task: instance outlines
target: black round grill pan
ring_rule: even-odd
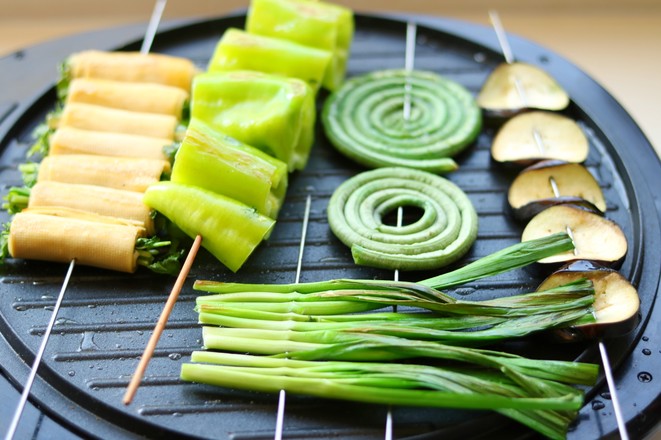
[[[25,417],[24,423],[33,425],[34,436],[60,436],[101,438],[180,437],[249,440],[273,438],[278,396],[179,382],[179,367],[201,343],[201,331],[196,319],[192,281],[199,278],[257,282],[294,282],[305,199],[311,194],[312,208],[300,281],[347,277],[392,278],[391,272],[353,266],[349,251],[330,233],[324,212],[330,195],[342,181],[363,170],[342,157],[329,145],[319,125],[316,141],[308,168],[292,175],[286,202],[271,240],[263,244],[237,275],[223,269],[205,252],[200,253],[132,406],[125,407],[120,401],[174,280],[140,271],[131,276],[76,266],[30,398],[44,417]],[[632,334],[606,341],[625,418],[632,438],[641,437],[658,422],[661,375],[658,371],[661,312],[653,308],[660,280],[661,205],[654,190],[659,187],[661,163],[636,124],[611,96],[583,72],[559,56],[527,40],[510,37],[517,58],[544,67],[568,90],[573,102],[565,114],[578,120],[590,139],[590,153],[586,165],[599,181],[608,201],[607,217],[621,224],[631,247],[620,271],[640,289],[641,322]],[[357,15],[355,36],[349,68],[350,77],[376,69],[403,67],[406,20],[413,19],[419,24],[415,68],[438,72],[477,93],[489,72],[502,61],[492,29],[448,19]],[[0,60],[0,182],[4,190],[21,182],[16,166],[24,161],[32,131],[53,107],[57,63],[68,54],[86,48],[138,50],[143,27],[131,26],[47,43]],[[19,389],[26,378],[66,270],[66,265],[11,261],[0,269],[0,370],[4,379]],[[479,238],[460,265],[519,241],[522,228],[509,213],[504,196],[514,174],[491,162],[489,150],[495,128],[487,125],[474,145],[459,157],[460,169],[447,176],[469,195],[480,216]],[[387,407],[288,395],[284,426],[286,438],[315,439],[367,439],[383,437]],[[535,438],[529,430],[492,413],[397,407],[393,411],[395,437],[413,439],[452,438]],[[219,38],[227,27],[244,27],[244,14],[210,20],[166,23],[155,39],[153,51],[188,57],[204,68]],[[587,391],[586,403],[568,436],[577,439],[618,436],[612,404],[603,379]],[[453,293],[479,300],[533,290],[550,269],[537,265],[454,289]],[[540,339],[532,339],[507,346],[526,355],[600,362],[595,342],[557,346]],[[12,412],[14,402],[1,401],[1,417]],[[423,279],[429,273],[402,273],[402,279]]]

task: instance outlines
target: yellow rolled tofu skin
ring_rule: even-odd
[[[64,183],[49,181],[36,183],[31,189],[28,208],[57,207],[62,207],[91,212],[95,214],[132,220],[142,224],[150,236],[154,233],[154,226],[151,209],[142,202],[143,193],[93,185]]]
[[[49,152],[54,155],[61,154],[81,154],[158,159],[165,160],[164,147],[173,143],[169,139],[121,133],[85,130],[69,127],[60,127],[49,138]]]
[[[71,81],[68,88],[66,105],[73,103],[80,103],[96,105],[131,111],[164,114],[181,119],[185,102],[189,99],[189,92],[180,88],[161,84],[136,82],[127,82],[90,78],[79,78]]]
[[[169,85],[190,91],[192,79],[197,72],[195,65],[189,60],[185,58],[156,53],[144,54],[137,52],[110,52],[91,50],[85,50],[70,56],[67,62],[68,69],[72,78],[98,78],[129,82],[149,82]]]
[[[95,185],[131,191],[144,192],[151,185],[159,181],[163,173],[170,171],[170,163],[164,160],[86,155],[48,155],[40,162],[37,182],[52,181],[67,183]]]
[[[121,133],[153,137],[173,141],[178,123],[178,119],[171,115],[129,111],[90,104],[76,103],[70,103],[65,106],[57,122],[58,128],[65,127],[71,127],[85,130]]]
[[[8,249],[11,256],[18,259],[37,260],[65,263],[75,259],[78,264],[124,272],[133,273],[137,267],[138,254],[135,248],[136,240],[145,234],[144,228],[127,223],[115,221],[107,221],[87,215],[78,218],[74,212],[64,212],[60,215],[50,215],[59,211],[55,210],[41,212],[27,209],[13,217],[10,227]]]

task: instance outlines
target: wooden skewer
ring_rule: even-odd
[[[123,402],[126,405],[130,404],[137,391],[146,369],[173,308],[199,249],[202,238],[199,234],[193,244],[175,283],[148,343],[145,349],[138,365],[124,395]],[[165,7],[168,0],[157,0],[154,6],[143,42],[140,51],[143,55],[150,52],[152,43]]]
[[[193,243],[186,259],[172,289],[155,327],[133,376],[128,386],[122,402],[126,405],[131,403],[143,377],[148,364],[153,354],[159,339],[164,329],[170,314],[173,309],[201,245],[202,239],[202,235],[197,235]]]

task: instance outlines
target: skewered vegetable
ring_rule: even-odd
[[[585,383],[593,383],[597,373],[595,366],[587,364],[552,363],[545,361],[538,371],[551,368],[556,373],[557,381],[541,378],[530,371],[522,372],[519,362],[535,363],[526,359],[494,352],[479,352],[469,357],[449,351],[446,357],[458,361],[461,368],[452,366],[434,367],[414,364],[349,362],[332,361],[324,363],[254,356],[204,352],[193,352],[192,363],[182,365],[181,378],[188,381],[268,392],[284,391],[327,398],[346,399],[370,403],[474,409],[493,409],[552,438],[563,438],[569,423],[583,403],[581,391],[561,383],[576,381],[577,373],[585,377]]]
[[[164,148],[172,143],[171,139],[146,136],[141,135],[99,131],[85,130],[65,126],[58,129],[51,135],[49,143],[49,152],[54,155],[63,154],[79,154],[157,159],[166,160]]]
[[[559,233],[511,246],[454,270],[416,283],[404,282],[368,280],[336,280],[306,283],[284,284],[252,284],[228,283],[197,280],[194,285],[194,289],[219,294],[224,298],[233,299],[224,295],[239,293],[244,294],[234,298],[247,303],[251,303],[250,308],[256,309],[266,304],[271,304],[268,311],[281,311],[273,304],[278,297],[284,298],[285,302],[279,301],[290,311],[303,314],[339,314],[359,312],[379,308],[385,304],[392,305],[410,305],[431,309],[442,303],[453,303],[457,301],[449,295],[443,294],[440,290],[522,267],[547,257],[573,249],[572,241],[566,233]],[[291,293],[302,294],[305,300],[291,305],[286,295]],[[213,297],[198,297],[198,304],[202,304],[207,300],[214,301]],[[234,300],[232,306],[238,306]]]
[[[189,97],[189,91],[176,87],[153,83],[116,81],[96,78],[78,78],[70,82],[65,106],[72,103],[84,103],[125,110],[139,112],[165,114],[181,119]]]
[[[160,180],[163,173],[170,172],[170,164],[164,160],[84,155],[54,155],[45,157],[38,166],[38,182],[53,181],[68,183],[95,185],[132,191],[144,192],[150,185]]]
[[[522,242],[562,231],[571,230],[575,247],[574,252],[568,252],[540,260],[540,263],[551,263],[566,262],[581,259],[593,260],[615,264],[623,259],[627,251],[627,241],[623,231],[616,223],[594,212],[578,207],[567,205],[557,205],[544,210],[531,219],[522,234]]]
[[[551,437],[561,438],[582,402],[581,391],[559,383],[594,383],[598,366],[571,362],[534,361],[499,352],[447,345],[433,339],[458,342],[465,338],[474,342],[481,337],[516,336],[539,325],[537,330],[583,317],[590,321],[590,305],[593,299],[589,281],[561,287],[556,291],[474,303],[457,300],[437,290],[514,268],[571,247],[571,240],[564,233],[532,243],[522,243],[495,254],[463,268],[419,283],[366,280],[343,280],[285,285],[247,285],[197,281],[194,288],[218,293],[209,297],[198,296],[198,308],[204,320],[238,328],[204,328],[205,346],[303,359],[307,361],[195,351],[191,363],[182,365],[181,379],[222,386],[272,392],[281,390],[326,397],[392,404],[494,409]],[[426,315],[385,313],[356,314],[365,303],[376,308],[397,304],[423,307],[459,315],[430,318]],[[435,358],[435,367],[409,363],[339,362],[344,359],[381,360]],[[569,412],[546,411],[555,407],[550,401],[561,395],[573,402]],[[541,405],[536,412],[516,403],[519,397],[532,398]],[[577,315],[555,315],[559,307],[567,311],[575,308]],[[524,317],[534,309],[542,315]],[[352,377],[349,371],[360,371],[360,377]],[[330,359],[323,362],[311,362],[306,359]],[[572,305],[566,295],[576,295]],[[544,308],[552,313],[543,319]],[[467,314],[489,312],[491,316]],[[558,302],[554,304],[550,297],[557,295]],[[432,377],[446,377],[438,383]],[[282,305],[282,314],[273,305]]]
[[[122,133],[151,137],[173,141],[178,124],[177,118],[171,115],[137,112],[110,108],[96,105],[76,103],[70,103],[65,106],[58,120],[58,128],[69,127],[93,131]]]
[[[21,211],[26,208],[49,207],[62,207],[86,211],[101,215],[122,218],[141,222],[149,235],[154,233],[154,224],[151,211],[142,201],[142,193],[92,185],[63,183],[52,181],[44,181],[35,184],[32,188],[19,188],[21,195],[16,195],[10,190],[8,195],[9,207],[9,212],[13,214]]]
[[[217,45],[208,67],[208,72],[220,72],[238,70],[250,70],[296,78],[306,81],[314,91],[318,90],[331,59],[332,52],[307,46],[283,39],[251,34],[235,28],[231,28],[226,30]]]
[[[203,238],[202,244],[212,255],[234,272],[238,270],[263,239],[269,234],[275,223],[271,218],[261,215],[254,209],[227,197],[194,186],[179,184],[172,182],[159,182],[150,186],[145,193],[143,201],[149,206],[164,215],[189,236],[193,238],[200,234]]]
[[[193,118],[190,123],[185,137],[177,153],[171,176],[171,181],[200,187],[227,196],[254,208],[260,213],[275,219],[281,206],[286,192],[288,179],[286,164],[260,151],[212,129],[202,121]]]
[[[586,339],[593,339],[599,337],[620,336],[633,330],[639,322],[639,314],[640,300],[637,291],[626,278],[616,271],[612,269],[591,261],[581,260],[567,264],[553,273],[540,284],[539,289],[547,289],[579,279],[588,279],[593,283],[595,292],[594,310],[595,322],[576,325],[569,328],[558,329],[553,333],[563,340],[571,342]]]
[[[455,170],[458,165],[450,158],[459,153],[474,141],[481,127],[481,114],[471,94],[460,85],[431,72],[396,70],[384,70],[352,78],[346,82],[325,101],[322,117],[325,132],[332,144],[344,155],[367,167],[401,166],[439,173]],[[403,116],[406,84],[410,84],[411,116],[407,121]]]
[[[4,261],[8,257],[66,263],[75,258],[78,264],[132,273],[141,265],[157,273],[175,275],[180,269],[179,260],[182,254],[175,243],[161,239],[156,236],[144,238],[145,230],[140,222],[61,207],[40,207],[27,209],[15,215],[0,236],[0,260]]]
[[[145,235],[145,230],[139,223],[62,208],[36,208],[24,210],[13,217],[9,231],[8,244],[9,254],[14,258],[40,260],[56,262],[68,262],[75,258],[79,264],[126,272],[136,271],[139,254],[135,248],[137,239]]]
[[[546,208],[559,204],[568,204],[581,205],[603,213],[606,209],[606,203],[600,187],[592,174],[582,165],[562,161],[549,160],[540,162],[521,171],[511,184],[508,193],[508,201],[513,210],[516,217],[521,220],[528,220]]]
[[[545,71],[533,65],[519,62],[501,64],[490,74],[483,86],[477,98],[478,104],[489,114],[501,117],[507,117],[526,109],[535,109],[557,111],[565,109],[569,104],[569,97],[562,87]]]
[[[249,33],[279,38],[296,42],[303,45],[331,51],[332,57],[324,76],[322,86],[332,91],[340,86],[344,78],[349,51],[354,32],[353,13],[350,9],[330,3],[304,0],[252,0],[248,13],[246,24],[246,29]]]
[[[586,136],[575,121],[565,116],[548,112],[528,112],[516,116],[506,122],[499,130],[494,138],[491,151],[493,159],[499,162],[510,162],[525,165],[544,159],[555,159],[575,163],[583,162],[587,158],[589,146]]]
[[[384,307],[394,304],[404,304],[432,310],[437,313],[370,313],[359,315],[308,314],[263,310],[267,301],[291,307],[301,303],[330,300],[335,297],[361,301],[367,298],[356,289],[352,292],[330,291],[304,294],[300,293],[261,295],[260,301],[252,302],[258,296],[253,292],[230,293],[199,297],[197,309],[201,323],[219,325],[224,328],[206,327],[203,332],[205,348],[274,355],[286,351],[295,357],[297,351],[307,351],[326,344],[360,343],[362,336],[381,335],[407,339],[436,341],[446,344],[467,346],[482,345],[500,340],[526,336],[538,331],[570,325],[576,322],[593,323],[592,308],[594,292],[590,281],[575,281],[570,284],[540,292],[486,301],[466,301],[443,297],[418,299],[412,291],[382,288],[370,291],[368,302]],[[371,353],[380,359],[409,357],[410,353]],[[372,352],[369,348],[348,354],[352,360],[366,360],[365,355]],[[273,340],[271,344],[252,344],[257,340]],[[278,341],[291,344],[285,348]]]
[[[244,71],[222,73],[203,73],[195,78],[192,95],[191,118],[201,120],[213,128],[256,148],[286,163],[289,171],[305,168],[314,137],[315,105],[313,92],[304,81],[256,72]]]
[[[361,173],[346,181],[334,191],[327,208],[329,225],[334,233],[345,245],[350,246],[355,264],[391,269],[414,270],[439,268],[455,261],[466,253],[477,237],[478,220],[477,215],[470,201],[460,188],[442,177],[422,171],[404,168],[382,168]],[[422,210],[420,218],[410,224],[400,227],[384,223],[384,218],[401,206],[408,209],[412,207]]]
[[[133,82],[150,82],[174,86],[189,91],[191,86],[192,80],[197,71],[193,63],[186,58],[154,53],[144,54],[137,52],[111,52],[92,50],[85,50],[72,55],[67,59],[62,68],[62,76],[60,89],[66,88],[70,80],[76,78],[94,78]]]

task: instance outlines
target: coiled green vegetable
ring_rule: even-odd
[[[431,72],[395,70],[383,70],[350,79],[336,92],[327,99],[321,116],[327,137],[341,153],[361,164],[373,168],[389,166],[401,166],[439,173],[454,171],[458,166],[451,158],[467,147],[476,137],[481,129],[482,121],[481,113],[472,95],[463,86]],[[410,84],[410,116],[408,120],[404,119],[403,111],[406,83]]]
[[[330,226],[335,235],[345,244],[351,247],[354,261],[358,264],[388,269],[417,270],[435,269],[452,263],[465,254],[476,239],[478,223],[477,215],[470,201],[461,189],[445,178],[423,171],[397,167],[387,167],[361,173],[347,180],[336,189],[330,200],[327,211]],[[417,221],[400,227],[385,224],[382,218],[399,207],[418,207],[423,213]]]

